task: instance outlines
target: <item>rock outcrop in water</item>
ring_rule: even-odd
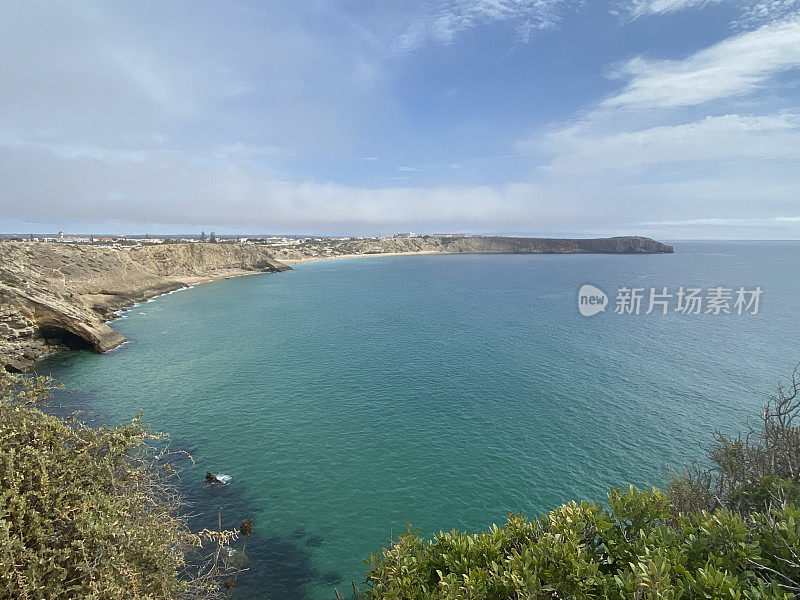
[[[119,310],[156,295],[181,288],[195,280],[256,272],[275,272],[290,269],[280,261],[319,258],[319,244],[288,248],[271,248],[250,244],[203,244],[181,243],[125,248],[112,248],[78,244],[8,242],[0,244],[0,354],[7,368],[20,371],[26,369],[37,359],[57,349],[68,347],[88,348],[100,352],[115,348],[125,339],[107,324]],[[323,241],[332,256],[347,254],[391,253],[489,253],[522,254],[590,253],[636,254],[674,252],[672,247],[644,237],[623,237],[592,239],[572,239],[426,236],[410,238],[374,238]]]
[[[102,353],[123,343],[125,338],[105,323],[115,317],[116,311],[159,294],[179,289],[196,280],[255,272],[276,272],[290,268],[274,259],[269,251],[258,246],[239,244],[172,244],[121,249],[60,243],[10,243],[0,243],[0,355],[11,370],[24,370],[40,357],[62,347],[86,347]]]

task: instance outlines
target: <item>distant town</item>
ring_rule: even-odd
[[[60,231],[54,234],[0,234],[0,243],[54,243],[84,245],[121,250],[150,246],[182,243],[203,244],[244,244],[255,245],[269,249],[278,260],[299,260],[348,255],[379,254],[408,251],[433,250],[438,248],[437,241],[484,237],[462,233],[439,233],[424,235],[411,232],[398,233],[390,237],[364,237],[292,235],[263,235],[259,236],[223,235],[202,231],[196,235],[166,235],[152,236],[148,234],[140,235],[77,234]],[[409,241],[414,246],[408,247]]]
[[[388,239],[380,236],[330,236],[284,235],[245,236],[235,235],[219,235],[212,231],[208,232],[202,231],[197,235],[166,235],[152,236],[148,234],[140,235],[114,235],[72,234],[60,231],[56,233],[40,234],[29,233],[25,234],[0,234],[0,241],[23,242],[70,243],[122,248],[135,247],[150,244],[191,243],[232,243],[253,244],[274,247],[286,247],[301,246],[309,243],[375,240]],[[415,238],[443,238],[452,239],[484,236],[461,233],[446,233],[420,234],[412,232],[395,233],[392,238],[406,239]]]

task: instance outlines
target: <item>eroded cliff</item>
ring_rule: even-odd
[[[111,248],[77,244],[8,242],[0,243],[0,358],[4,367],[23,371],[37,359],[54,350],[66,347],[81,347],[103,352],[120,345],[125,339],[107,324],[118,310],[153,296],[183,287],[194,280],[257,272],[275,272],[290,269],[279,260],[313,260],[332,256],[380,253],[501,253],[512,254],[591,253],[637,254],[674,252],[672,247],[645,237],[624,237],[589,239],[514,238],[508,237],[448,237],[427,236],[414,238],[316,239],[287,248],[235,243],[174,243],[128,248]]]
[[[461,237],[421,236],[408,238],[372,238],[337,240],[313,240],[298,246],[280,247],[273,248],[277,259],[292,261],[320,257],[350,254],[403,253],[490,253],[523,254],[593,253],[630,254],[673,253],[673,247],[645,237],[633,236],[587,239],[536,238],[483,236]]]
[[[120,249],[58,243],[0,243],[0,356],[11,370],[23,370],[43,355],[63,347],[86,347],[102,352],[118,346],[125,339],[105,322],[114,317],[114,312],[141,300],[182,287],[195,280],[254,272],[277,272],[290,268],[276,260],[269,251],[258,246],[239,244],[171,244]]]

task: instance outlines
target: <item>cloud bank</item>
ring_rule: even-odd
[[[737,4],[743,25],[728,28],[722,38],[697,40],[688,51],[670,53],[668,44],[645,46],[632,42],[593,64],[594,48],[584,40],[596,25],[586,6],[564,0],[470,0],[343,5],[321,0],[311,8],[277,0],[266,9],[260,4],[193,5],[192,19],[186,19],[186,6],[145,3],[135,8],[98,2],[10,4],[0,28],[0,230],[42,231],[72,227],[160,231],[390,233],[399,230],[448,230],[539,235],[604,235],[638,233],[662,237],[800,237],[800,115],[799,111],[800,23],[794,0]],[[668,21],[685,10],[705,17],[725,2],[662,0],[628,4],[640,19],[624,23],[600,11],[622,37],[646,18]],[[594,86],[581,104],[567,96],[545,104],[538,90],[554,85],[566,80],[565,90]],[[490,97],[473,69],[483,61],[503,93]],[[575,62],[598,65],[595,73],[564,71]],[[498,53],[495,45],[511,36],[515,44]],[[533,60],[545,50],[556,68]],[[461,113],[480,116],[470,130]],[[457,140],[445,148],[442,138]]]

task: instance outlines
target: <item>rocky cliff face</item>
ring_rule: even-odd
[[[125,249],[54,243],[0,242],[0,366],[22,371],[43,355],[64,347],[81,347],[103,352],[120,345],[125,339],[106,324],[117,311],[138,301],[182,287],[193,280],[254,272],[276,272],[290,268],[278,260],[317,258],[323,256],[388,252],[483,253],[543,254],[548,253],[670,253],[673,248],[648,238],[628,237],[593,239],[568,239],[481,237],[458,238],[436,237],[384,238],[315,241],[304,246],[283,249],[241,244],[167,244]]]
[[[290,268],[274,259],[270,252],[257,246],[237,244],[173,244],[124,249],[53,243],[0,243],[0,357],[11,370],[23,370],[43,355],[63,347],[87,347],[101,352],[114,348],[124,341],[123,337],[106,324],[118,310],[149,297],[183,287],[192,280],[253,272],[276,272]]]
[[[673,253],[675,248],[645,237],[628,236],[622,237],[587,239],[526,238],[498,237],[442,238],[441,241],[446,252],[513,253],[532,254],[575,253],[645,254],[650,253]]]
[[[450,238],[444,237],[426,236],[409,238],[377,238],[342,240],[326,240],[308,244],[302,247],[274,248],[276,257],[282,260],[301,260],[315,253],[320,256],[334,256],[344,254],[390,253],[401,252],[460,253],[512,253],[535,254],[572,253],[598,253],[629,254],[670,253],[674,252],[673,247],[653,240],[649,238],[633,236],[591,239],[573,239],[485,237]]]

